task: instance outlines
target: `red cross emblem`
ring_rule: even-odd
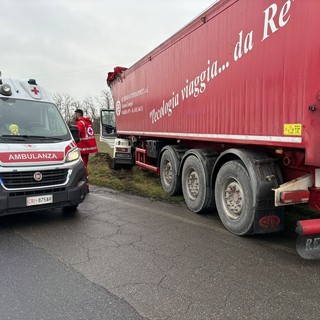
[[[39,95],[38,94],[40,91],[35,87],[34,86],[32,90],[31,88],[31,93],[32,91],[35,95]]]
[[[91,136],[94,134],[93,129],[92,127],[88,127],[87,130],[88,135]]]

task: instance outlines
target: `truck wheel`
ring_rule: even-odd
[[[190,155],[186,160],[183,166],[182,173],[182,189],[185,202],[188,208],[192,211],[196,213],[200,213],[207,209],[210,206],[212,197],[212,189],[208,186],[208,182],[209,178],[206,173],[203,163],[194,155]]]
[[[181,192],[181,181],[178,175],[178,171],[179,163],[178,158],[175,156],[174,151],[171,151],[168,149],[163,152],[160,163],[160,175],[162,187],[163,189],[166,193],[167,194],[171,196],[177,194]]]
[[[253,192],[249,175],[246,169],[241,161],[235,160],[226,163],[223,165],[218,173],[215,184],[215,198],[217,210],[223,225],[231,232],[237,235],[247,235],[252,234],[253,230],[254,218],[255,211],[253,203]]]
[[[110,163],[110,165],[111,169],[115,170],[119,170],[120,169],[120,165],[115,163],[114,159],[112,159]]]

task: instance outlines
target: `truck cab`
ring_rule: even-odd
[[[85,169],[78,149],[75,140],[52,98],[44,88],[39,85],[36,80],[32,79],[26,81],[4,78],[0,77],[0,216],[9,214],[54,208],[65,208],[73,211],[85,199],[87,191],[87,178]]]
[[[113,149],[112,160],[112,168],[117,169],[123,167],[132,167],[135,163],[133,151],[133,143],[128,139],[117,137],[115,113],[114,109],[102,108],[100,112],[100,133],[100,141],[101,141],[109,145]]]

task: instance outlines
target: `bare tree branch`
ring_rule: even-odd
[[[75,110],[79,108],[83,110],[84,116],[90,117],[94,125],[94,129],[97,134],[100,130],[100,109],[103,108],[113,109],[114,105],[111,91],[108,87],[107,89],[101,91],[100,97],[95,97],[89,96],[85,98],[82,102],[76,100],[70,95],[66,93],[60,93],[58,92],[53,94],[53,99],[57,107],[64,118],[66,120],[67,124],[71,124],[73,121],[73,115]]]

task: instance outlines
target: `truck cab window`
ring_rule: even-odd
[[[109,109],[111,110],[102,110],[101,113],[101,125],[102,135],[106,135],[115,134],[116,132],[115,114],[113,109]]]

